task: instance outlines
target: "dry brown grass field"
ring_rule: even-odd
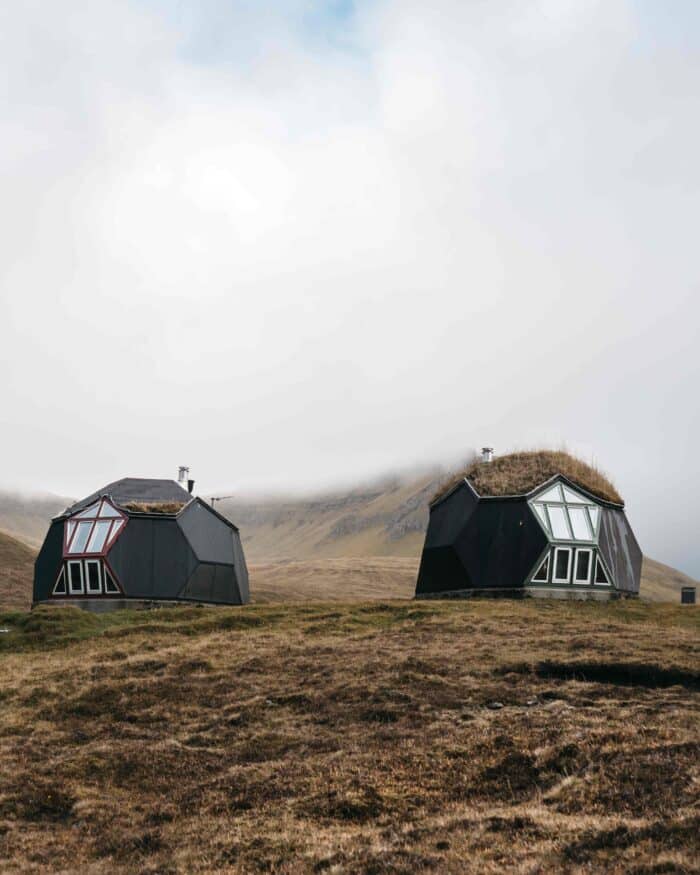
[[[160,873],[219,872],[331,873],[692,872],[700,870],[699,610],[638,602],[612,604],[490,601],[427,603],[367,603],[262,605],[236,609],[186,608],[96,616],[68,608],[0,615],[0,691],[0,858],[3,872]]]

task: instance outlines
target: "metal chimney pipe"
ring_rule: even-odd
[[[494,453],[493,447],[483,447],[481,452],[482,452],[482,463],[488,463],[492,462],[493,458],[493,451]]]
[[[178,473],[178,483],[181,487],[186,489],[189,476],[189,467],[185,466],[179,466]]]

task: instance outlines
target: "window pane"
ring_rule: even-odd
[[[110,534],[110,541],[113,541],[116,536],[125,524],[123,520],[120,519],[113,522],[112,527]]]
[[[55,594],[65,594],[66,592],[65,570],[62,568],[59,575],[58,579],[54,587],[53,592]]]
[[[585,509],[581,507],[570,507],[568,510],[574,536],[578,540],[592,540],[592,535],[590,529],[587,515]]]
[[[98,562],[94,561],[86,562],[87,582],[87,591],[90,593],[97,593],[101,592],[100,571]]]
[[[569,577],[570,551],[566,549],[556,550],[554,577],[558,580],[564,582],[568,582]]]
[[[592,506],[587,509],[590,515],[590,519],[593,527],[593,531],[596,532],[597,530],[600,511],[599,507]]]
[[[562,501],[562,497],[560,488],[558,484],[549,489],[544,493],[538,496],[537,497],[537,501],[543,502],[547,501],[560,502]]]
[[[595,582],[598,584],[606,584],[609,582],[607,576],[600,560],[601,559],[597,559],[596,564],[596,571]]]
[[[105,592],[112,593],[114,594],[119,593],[119,589],[114,582],[109,571],[105,567]]]
[[[80,553],[84,552],[92,526],[92,522],[79,522],[76,533],[71,544],[68,552],[73,553]]]
[[[534,504],[533,506],[542,524],[547,532],[549,532],[549,528],[545,510],[544,506],[539,504]]]
[[[70,544],[70,541],[76,526],[76,522],[66,521],[66,544]]]
[[[109,503],[105,501],[102,505],[99,516],[102,518],[113,518],[120,517],[119,512],[114,509]]]
[[[566,513],[563,507],[550,505],[547,507],[552,527],[553,536],[558,539],[571,539],[571,534],[566,516]]]
[[[589,579],[591,558],[591,553],[585,550],[577,552],[575,578],[577,582],[583,582],[588,583]]]
[[[533,578],[534,581],[541,582],[547,582],[548,578],[549,568],[549,556],[547,556],[540,566]]]
[[[587,504],[590,500],[583,497],[565,486],[564,485],[563,489],[565,501],[568,503],[583,504]]]
[[[97,502],[87,508],[76,515],[79,518],[87,518],[92,517],[94,518],[97,514],[98,506]]]
[[[103,548],[111,526],[111,521],[99,521],[95,523],[93,531],[88,544],[86,552],[100,552]]]
[[[78,593],[82,593],[83,589],[82,568],[82,562],[71,562],[68,564],[69,580],[69,584],[71,593],[77,592]]]

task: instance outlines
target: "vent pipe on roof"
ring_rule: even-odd
[[[195,481],[192,479],[188,479],[187,484],[187,489],[190,494],[192,494],[194,486]]]
[[[493,451],[494,453],[493,447],[483,447],[481,452],[482,452],[482,463],[488,463],[492,462],[493,458]]]
[[[178,483],[183,489],[187,489],[188,484],[189,472],[189,467],[185,466],[179,466],[178,473]]]

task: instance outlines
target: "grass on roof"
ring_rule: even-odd
[[[599,498],[622,504],[623,500],[615,487],[604,473],[595,467],[564,451],[536,450],[538,451],[517,452],[494,458],[491,463],[484,463],[479,460],[474,461],[465,469],[450,478],[439,489],[432,500],[442,497],[466,477],[474,488],[481,496],[499,496],[524,494],[529,492],[555,475],[560,474]]]
[[[157,514],[176,514],[185,506],[185,502],[131,502],[124,505],[125,509],[131,512]]]

